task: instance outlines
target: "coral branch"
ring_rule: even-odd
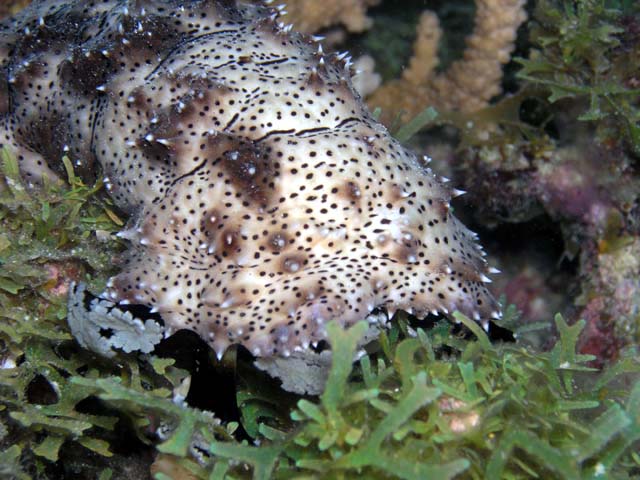
[[[486,106],[490,99],[501,92],[502,64],[509,62],[518,28],[526,18],[523,0],[476,0],[477,10],[474,31],[466,41],[466,46],[461,59],[453,63],[447,71],[433,76],[437,62],[437,46],[441,33],[438,20],[434,13],[427,11],[422,14],[417,30],[417,36],[414,46],[414,56],[401,78],[386,83],[370,97],[369,104],[373,107],[381,107],[387,120],[393,118],[401,111],[404,120],[411,118],[428,106],[433,106],[439,109],[469,112],[476,111]]]
[[[26,6],[31,0],[5,0],[0,3],[0,19],[5,17],[16,13]]]
[[[330,0],[326,1],[310,0],[289,0],[287,4],[285,20],[294,24],[298,31],[309,32],[314,32],[335,24],[343,24],[350,32],[362,32],[370,26],[371,21],[366,15],[367,8],[378,4],[381,0]]]

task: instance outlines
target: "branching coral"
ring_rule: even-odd
[[[331,0],[327,1],[309,0],[288,0],[286,4],[287,13],[285,20],[293,23],[298,31],[309,32],[315,32],[323,28],[342,23],[350,32],[360,32],[369,27],[371,21],[366,15],[367,8],[378,4],[381,0]]]
[[[509,61],[518,28],[526,18],[523,0],[478,0],[474,31],[466,42],[466,48],[461,59],[455,62],[445,72],[434,74],[438,63],[437,50],[441,32],[438,19],[435,14],[429,11],[424,12],[419,21],[417,37],[414,46],[414,56],[401,78],[389,82],[376,91],[369,99],[369,104],[374,107],[381,107],[387,120],[391,119],[401,110],[404,119],[411,118],[430,105],[444,110],[476,111],[486,106],[490,99],[501,92],[502,64]]]
[[[4,0],[0,5],[0,18],[2,18],[16,13],[26,6],[31,0]]]

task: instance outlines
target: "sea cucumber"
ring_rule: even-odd
[[[350,58],[345,54],[325,54],[316,37],[296,33],[279,21],[279,8],[227,0],[131,0],[69,1],[37,1],[14,18],[0,22],[0,144],[16,154],[26,179],[36,186],[44,175],[55,179],[62,171],[61,156],[70,156],[81,176],[103,175],[113,201],[132,218],[120,235],[132,242],[125,267],[108,284],[104,297],[116,303],[145,305],[162,318],[168,331],[193,329],[220,354],[231,344],[241,344],[257,356],[286,355],[325,338],[324,324],[332,319],[349,326],[379,308],[391,315],[400,308],[419,317],[458,310],[484,323],[498,315],[498,305],[485,285],[490,271],[474,235],[451,214],[449,200],[457,192],[432,173],[425,159],[406,150],[372,117],[351,85]]]

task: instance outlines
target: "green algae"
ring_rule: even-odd
[[[555,321],[561,337],[550,352],[531,351],[517,344],[492,345],[482,329],[473,329],[477,339],[465,340],[452,335],[450,324],[442,323],[430,331],[419,330],[416,337],[404,337],[398,325],[388,335],[388,348],[363,357],[353,368],[349,360],[366,325],[359,324],[344,332],[333,323],[328,328],[335,355],[325,393],[315,400],[301,399],[290,417],[300,426],[287,432],[270,427],[260,429],[259,447],[214,441],[210,450],[217,456],[252,466],[254,479],[279,478],[352,478],[356,475],[368,478],[533,478],[596,478],[604,471],[607,478],[624,478],[639,466],[630,446],[640,441],[640,420],[636,406],[640,392],[640,383],[636,383],[631,392],[611,388],[612,381],[622,372],[639,371],[630,351],[624,368],[602,374],[587,365],[593,356],[576,354],[576,344],[583,322],[570,326],[558,315]],[[229,478],[240,478],[240,472],[232,469]],[[457,314],[457,318],[471,326],[473,322]]]
[[[551,104],[564,101],[572,101],[581,106],[578,121],[589,122],[594,125],[601,143],[617,143],[618,138],[624,138],[635,155],[640,155],[640,86],[637,75],[639,69],[640,47],[638,28],[640,20],[640,8],[636,2],[623,2],[600,0],[579,0],[575,2],[565,2],[553,0],[542,0],[536,3],[530,37],[534,47],[528,58],[517,59],[523,68],[517,74],[520,79],[543,90]]]
[[[6,279],[0,299],[3,368],[0,372],[0,419],[5,431],[1,438],[3,476],[17,478],[60,478],[48,472],[63,458],[65,445],[72,443],[96,454],[95,476],[117,478],[119,455],[114,448],[120,441],[117,425],[126,419],[127,428],[144,445],[174,462],[195,478],[351,478],[356,475],[372,478],[603,478],[626,478],[640,468],[640,459],[633,453],[640,439],[640,384],[634,381],[640,368],[634,350],[628,350],[619,362],[602,373],[588,366],[593,357],[576,353],[576,344],[583,322],[568,326],[559,315],[554,322],[561,338],[549,352],[534,351],[523,342],[493,344],[476,323],[457,313],[454,317],[474,333],[472,338],[462,336],[445,320],[426,330],[414,330],[401,315],[392,330],[381,335],[377,347],[351,364],[365,326],[362,322],[343,332],[335,323],[327,326],[334,357],[326,389],[320,397],[299,398],[267,386],[261,376],[249,377],[237,390],[240,417],[223,426],[213,413],[191,407],[183,400],[189,372],[174,367],[174,361],[151,355],[118,354],[114,359],[100,358],[77,347],[65,324],[65,297],[56,293],[60,278],[51,278],[51,261],[66,275],[101,286],[113,268],[110,261],[122,248],[110,234],[100,240],[93,232],[100,229],[109,233],[118,230],[117,218],[97,185],[86,186],[70,172],[67,186],[50,183],[42,191],[29,190],[21,182],[15,161],[4,153],[5,188],[2,192],[1,211],[4,241],[1,250],[0,277]],[[505,325],[517,328],[517,316],[512,308],[505,309]],[[172,478],[168,473],[157,472],[156,479]],[[247,435],[236,435],[241,426]]]

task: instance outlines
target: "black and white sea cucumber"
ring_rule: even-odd
[[[115,204],[131,216],[130,225],[119,234],[132,242],[126,267],[109,281],[105,297],[114,302],[145,305],[161,316],[168,330],[193,329],[220,354],[231,344],[242,344],[256,356],[286,355],[325,338],[324,324],[333,318],[346,326],[366,317],[374,309],[411,311],[416,317],[458,310],[484,323],[498,312],[498,305],[486,287],[490,270],[474,235],[451,214],[449,200],[456,192],[433,174],[424,159],[405,149],[372,117],[351,84],[350,60],[345,54],[326,54],[315,37],[296,33],[279,21],[279,10],[266,5],[222,0],[183,1],[171,0],[38,0],[16,17],[0,22],[0,144],[16,154],[25,178],[36,186],[43,176],[58,177],[62,171],[62,156],[70,156],[82,176],[103,175]]]

